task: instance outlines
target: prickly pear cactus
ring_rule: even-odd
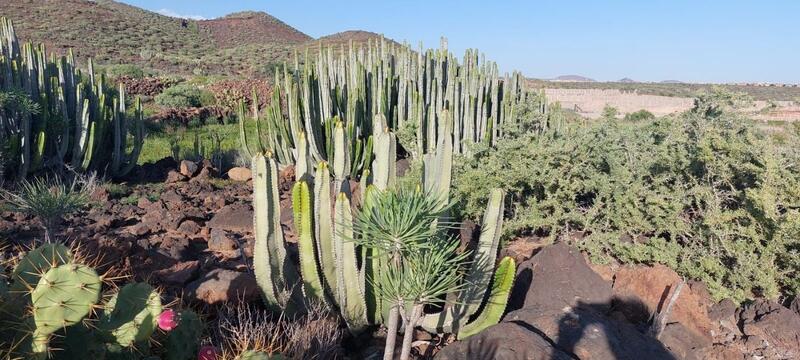
[[[31,293],[32,309],[37,334],[48,335],[60,329],[76,324],[85,318],[99,299],[101,287],[101,280],[94,270],[85,265],[71,264],[66,264],[51,269],[43,275]]]
[[[54,342],[56,343],[52,346],[63,350],[54,353],[56,359],[106,359],[106,346],[102,342],[95,332],[93,328],[83,324],[77,324],[66,329],[63,337],[55,337]]]
[[[52,268],[72,262],[72,256],[69,249],[65,246],[60,244],[45,244],[28,252],[15,268],[11,276],[12,284],[9,290],[13,293],[30,293],[34,287],[38,284],[40,279],[46,272]]]
[[[162,310],[162,306],[159,294],[148,285],[143,283],[127,284],[106,303],[104,312],[99,321],[98,329],[120,346],[127,347],[148,340],[157,326],[157,318]]]
[[[163,357],[167,360],[188,360],[196,358],[199,347],[199,343],[203,328],[203,323],[195,313],[191,311],[185,310],[180,313],[180,322],[176,328],[170,331],[165,345],[166,353]]]

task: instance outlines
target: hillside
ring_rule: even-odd
[[[325,46],[329,46],[338,47],[342,45],[348,46],[351,41],[354,45],[365,44],[369,41],[379,41],[383,37],[389,44],[401,45],[396,41],[385,37],[381,34],[367,31],[355,30],[349,30],[321,37],[307,42],[302,45],[304,47],[317,48],[321,42]]]
[[[562,75],[552,79],[552,81],[569,82],[595,82],[595,80],[590,78],[579,75]]]
[[[309,41],[311,37],[293,28],[274,17],[264,12],[243,12],[232,14],[216,19],[197,21],[200,31],[210,34],[218,48],[229,48],[244,45],[262,45],[266,44],[287,45],[292,45]]]
[[[268,74],[273,64],[283,62],[293,51],[294,47],[307,41],[311,38],[268,14],[250,12],[231,15],[223,18],[203,21],[181,20],[109,0],[88,1],[84,0],[0,0],[0,14],[13,19],[18,34],[22,39],[45,43],[52,50],[62,52],[71,47],[82,60],[92,55],[99,64],[112,64],[131,63],[163,73],[182,73],[235,75]]]

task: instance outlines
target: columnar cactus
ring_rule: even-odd
[[[413,50],[407,46],[394,46],[381,39],[364,47],[350,46],[347,51],[320,47],[313,57],[307,50],[303,64],[296,58],[293,67],[285,64],[281,72],[276,72],[276,92],[286,96],[286,117],[276,110],[262,120],[262,128],[275,129],[272,135],[246,135],[243,128],[241,137],[253,150],[258,137],[286,138],[287,128],[293,139],[276,142],[264,141],[258,151],[272,151],[281,166],[290,164],[293,160],[281,154],[290,153],[301,132],[307,138],[310,156],[314,162],[327,161],[333,164],[334,175],[339,179],[338,166],[350,167],[347,172],[351,177],[358,177],[371,163],[358,157],[372,153],[363,149],[370,136],[376,136],[386,129],[397,130],[409,122],[417,129],[416,144],[403,144],[412,155],[432,152],[442,138],[441,123],[445,121],[443,109],[449,109],[452,124],[447,133],[452,139],[454,154],[466,153],[468,144],[486,142],[493,145],[502,132],[502,124],[513,115],[515,106],[523,99],[522,78],[518,72],[501,78],[496,64],[484,61],[476,50],[468,50],[460,63],[447,49],[445,40],[439,50]],[[343,138],[331,129],[338,129],[340,125],[346,134],[344,155],[351,160],[339,163],[333,151],[343,147],[332,145]],[[280,96],[275,96],[270,109],[280,106]],[[249,118],[242,109],[240,117]],[[252,117],[258,119],[257,111]]]
[[[513,259],[509,258],[504,258],[496,270],[494,283],[491,276],[499,245],[503,218],[504,200],[504,192],[499,189],[494,189],[491,194],[489,204],[483,218],[480,237],[471,266],[466,275],[463,288],[459,293],[447,298],[457,300],[448,302],[440,313],[425,315],[422,326],[427,330],[433,332],[446,332],[455,333],[462,337],[467,337],[488,326],[497,322],[505,309],[508,296],[514,279],[515,267]],[[489,299],[480,315],[471,324],[466,322],[479,311],[489,284],[493,282]]]
[[[89,59],[88,73],[83,73],[79,70],[71,51],[65,56],[58,58],[54,55],[48,56],[44,45],[37,46],[27,43],[20,46],[12,22],[3,17],[0,21],[0,67],[0,91],[5,92],[15,91],[25,93],[37,107],[38,111],[21,113],[0,108],[0,141],[7,142],[11,152],[12,166],[16,166],[20,178],[40,169],[62,166],[66,164],[79,171],[99,170],[113,176],[123,176],[131,170],[137,161],[144,137],[141,106],[137,99],[134,117],[127,116],[124,89],[120,87],[119,96],[113,95],[113,89],[109,88],[103,75],[95,76],[93,64]]]
[[[378,258],[371,256],[368,248],[359,248],[354,240],[349,183],[332,179],[326,162],[318,163],[315,177],[296,182],[292,191],[294,217],[300,262],[297,270],[282,254],[285,245],[279,221],[280,217],[279,208],[276,202],[279,196],[276,178],[278,164],[270,155],[256,154],[253,159],[256,244],[254,264],[257,279],[268,305],[277,311],[296,311],[311,302],[327,304],[330,309],[337,310],[353,332],[360,332],[366,325],[383,322],[385,309],[373,285],[365,279],[378,279],[377,273],[381,267]],[[474,258],[464,280],[463,291],[447,298],[458,301],[448,302],[441,313],[425,315],[421,325],[429,330],[458,333],[465,328],[464,336],[498,321],[505,308],[505,299],[513,281],[514,263],[509,259],[502,260],[492,283],[492,271],[497,252],[502,221],[504,192],[495,189],[484,217],[479,245],[474,252]],[[369,208],[371,195],[379,189],[371,185],[361,205]],[[483,306],[483,312],[477,314],[485,299],[487,289],[491,289],[490,302]],[[283,275],[278,277],[279,268],[283,269]],[[311,180],[314,186],[313,197],[311,189]],[[466,323],[473,316],[476,321]],[[288,293],[282,297],[277,295],[282,292]]]

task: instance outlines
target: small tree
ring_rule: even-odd
[[[468,252],[458,252],[459,241],[445,235],[451,224],[440,220],[448,209],[448,205],[434,196],[430,196],[419,190],[403,190],[379,192],[375,190],[368,192],[362,211],[356,216],[354,227],[358,244],[371,248],[378,257],[385,259],[386,266],[382,268],[377,277],[369,279],[381,299],[390,305],[384,360],[392,360],[401,316],[406,328],[402,346],[401,360],[409,359],[414,328],[420,320],[424,306],[437,301],[441,296],[458,290],[462,283],[463,270],[469,256]]]

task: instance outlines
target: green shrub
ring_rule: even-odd
[[[132,64],[119,64],[117,65],[111,65],[105,68],[106,72],[109,76],[113,78],[118,78],[124,76],[133,78],[138,79],[144,78],[146,76],[145,72],[142,68]]]
[[[454,198],[459,200],[464,215],[478,220],[491,187],[502,187],[509,193],[505,238],[532,233],[553,240],[567,234],[596,261],[615,259],[625,262],[666,264],[687,277],[705,281],[716,300],[729,297],[739,301],[757,296],[775,297],[800,293],[800,197],[800,138],[794,133],[789,133],[781,145],[758,130],[751,121],[717,111],[720,107],[705,104],[693,112],[646,122],[628,123],[611,120],[595,122],[585,126],[572,125],[563,132],[532,133],[499,141],[495,149],[479,149],[472,159],[460,158],[454,176]]]
[[[637,122],[651,120],[655,119],[655,115],[648,111],[644,109],[631,113],[627,113],[624,117],[625,121],[633,122]]]
[[[155,103],[163,107],[174,108],[199,107],[202,106],[201,96],[202,97],[200,89],[195,86],[184,84],[179,84],[166,89],[163,93],[161,93],[155,97]]]

